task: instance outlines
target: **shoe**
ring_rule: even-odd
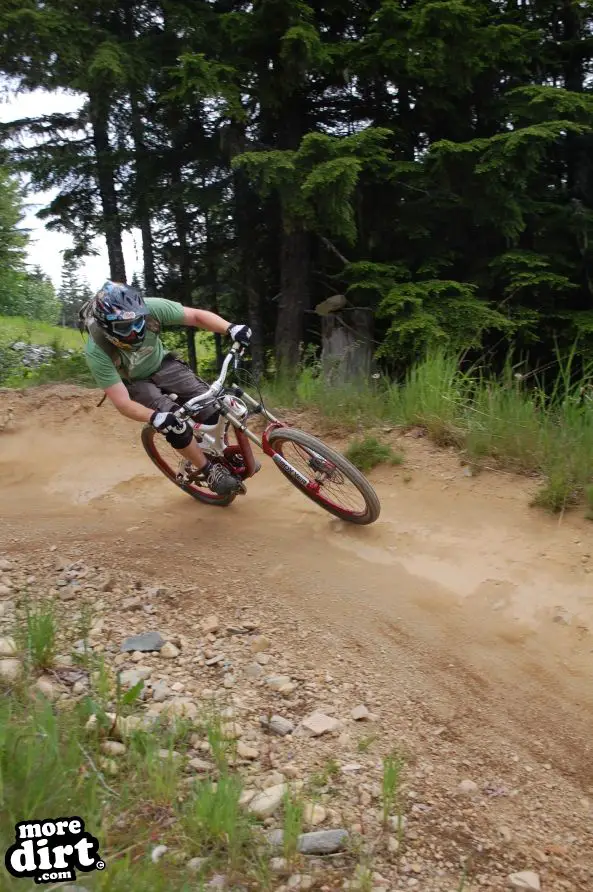
[[[211,463],[204,471],[204,475],[208,486],[212,491],[218,495],[223,496],[238,492],[244,491],[244,487],[240,480],[232,475],[226,467],[218,463]]]

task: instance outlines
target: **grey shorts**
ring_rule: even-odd
[[[195,375],[185,363],[171,355],[167,355],[158,370],[149,378],[125,383],[131,399],[149,408],[161,411],[169,411],[179,408],[182,403],[207,391],[209,385]],[[213,414],[211,407],[200,414],[199,420],[203,421]],[[172,400],[169,394],[177,394],[177,400]]]

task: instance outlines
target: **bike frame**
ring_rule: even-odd
[[[313,492],[318,492],[321,485],[304,476],[270,445],[269,436],[272,431],[287,426],[272,415],[266,408],[237,386],[225,387],[225,382],[232,362],[236,370],[244,348],[235,342],[224,360],[220,374],[206,392],[189,400],[175,413],[178,417],[191,419],[206,407],[216,409],[220,412],[220,417],[214,426],[194,421],[194,433],[201,447],[224,459],[240,456],[244,463],[241,468],[233,467],[233,473],[243,479],[253,476],[258,468],[251,447],[252,442],[304,487]],[[247,428],[247,419],[255,415],[263,415],[269,422],[260,437]],[[229,425],[234,427],[237,444],[230,445],[227,437]],[[321,456],[317,456],[320,461],[326,462]]]

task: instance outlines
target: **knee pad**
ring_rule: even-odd
[[[183,432],[179,433],[170,431],[166,434],[166,439],[173,448],[180,449],[187,447],[191,442],[193,438],[193,430],[189,423],[186,420]]]

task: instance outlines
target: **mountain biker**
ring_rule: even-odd
[[[209,386],[194,374],[186,363],[167,351],[159,335],[162,325],[190,326],[229,336],[244,346],[250,343],[251,331],[246,324],[232,324],[212,312],[186,307],[177,302],[159,298],[143,297],[139,289],[125,284],[108,280],[92,299],[82,307],[80,313],[81,329],[86,329],[89,335],[85,348],[85,359],[97,384],[123,416],[139,422],[149,422],[184,457],[200,470],[209,488],[218,495],[225,495],[242,489],[241,483],[223,465],[209,461],[196,442],[191,425],[172,414],[180,406],[168,396],[176,393],[182,403],[205,392]],[[218,419],[218,412],[207,408],[197,420],[214,424]]]

